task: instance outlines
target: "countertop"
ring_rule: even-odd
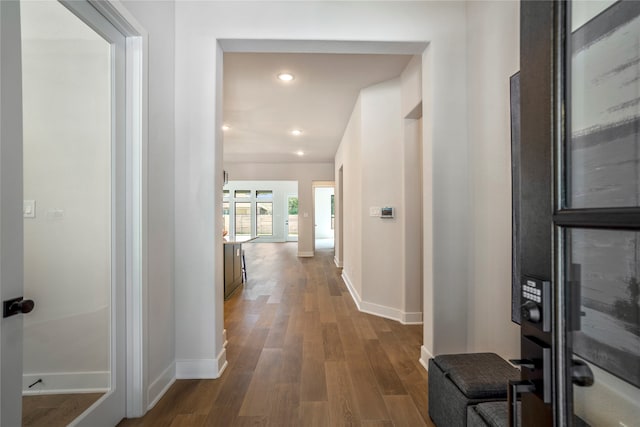
[[[257,239],[259,237],[252,237],[252,238],[237,240],[239,239],[231,240],[226,237],[225,236],[223,243],[226,244],[238,244],[250,242]]]

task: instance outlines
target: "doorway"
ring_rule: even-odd
[[[334,184],[314,184],[314,246],[315,250],[333,250],[335,242],[335,193]]]

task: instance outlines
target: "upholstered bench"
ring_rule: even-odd
[[[506,401],[508,381],[520,379],[520,371],[494,353],[472,353],[462,354],[441,355],[429,360],[429,383],[428,392],[429,414],[431,418],[438,427],[467,427],[467,407],[484,402],[497,401]]]
[[[486,402],[467,407],[467,427],[509,427],[508,422],[508,403],[505,401],[496,401],[492,402]],[[516,427],[521,425],[520,417],[516,417]],[[521,404],[519,401],[518,404],[517,414],[521,414]]]

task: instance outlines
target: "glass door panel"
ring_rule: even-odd
[[[562,189],[557,205],[560,209],[556,222],[560,227],[561,275],[565,298],[567,381],[571,383],[563,388],[568,391],[567,410],[575,416],[573,423],[579,425],[583,422],[592,426],[636,426],[640,417],[640,251],[640,137],[640,2],[595,2],[573,1],[569,7],[566,25],[568,32],[566,51],[566,144],[561,151],[564,157],[560,173]]]
[[[287,210],[288,214],[285,220],[286,226],[286,241],[298,241],[298,196],[287,196]]]
[[[123,199],[124,151],[124,38],[87,2],[74,2],[67,7],[58,1],[21,1],[22,51],[24,222],[24,294],[36,301],[35,310],[24,318],[23,385],[23,425],[66,425],[75,421],[87,425],[111,424],[124,416],[123,345],[113,346],[117,336],[123,338],[123,323],[113,314],[124,308],[124,204]]]

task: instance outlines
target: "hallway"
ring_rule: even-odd
[[[332,250],[317,250],[315,258],[297,258],[295,243],[255,243],[245,245],[248,280],[225,304],[225,327],[227,331],[227,359],[229,364],[221,378],[214,380],[178,380],[154,408],[143,418],[122,421],[119,426],[329,426],[352,425],[383,426],[433,426],[427,414],[427,373],[418,362],[422,335],[422,326],[408,326],[359,312],[340,277],[340,270],[334,266]]]

